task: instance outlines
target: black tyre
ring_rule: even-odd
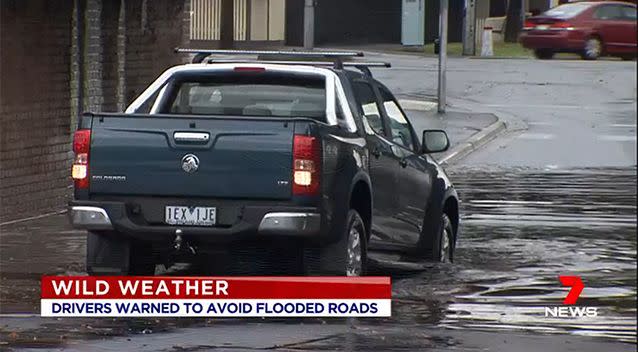
[[[624,61],[630,61],[636,59],[636,55],[634,54],[624,54],[619,57]]]
[[[368,237],[364,221],[356,210],[351,209],[348,213],[345,229],[344,229],[340,240],[327,246],[305,248],[303,262],[304,270],[307,275],[364,276],[366,272],[367,250],[367,241]]]
[[[432,250],[431,258],[437,262],[446,262],[450,263],[453,262],[455,245],[455,239],[453,226],[449,218],[446,214],[443,214],[441,220],[442,221],[440,230],[435,240]]]
[[[547,60],[552,59],[555,54],[552,50],[546,49],[535,49],[534,52],[535,57],[542,60]]]
[[[585,45],[583,51],[581,55],[583,59],[588,60],[595,60],[599,58],[603,53],[603,43],[599,37],[593,36],[585,40]]]
[[[91,275],[154,275],[156,262],[155,258],[150,245],[131,241],[120,237],[113,233],[104,233],[88,232],[87,239],[86,272]]]

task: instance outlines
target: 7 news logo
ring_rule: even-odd
[[[563,306],[557,307],[545,307],[545,316],[548,317],[568,318],[589,317],[598,317],[598,307],[575,306],[576,303],[580,295],[584,288],[584,284],[579,276],[559,276],[559,279],[562,285],[571,287],[570,291],[563,301]]]

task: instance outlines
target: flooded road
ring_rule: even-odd
[[[636,348],[636,169],[582,169],[562,171],[530,169],[474,169],[458,166],[449,171],[462,199],[462,231],[453,265],[428,265],[425,271],[393,273],[393,318],[381,320],[298,320],[290,321],[253,319],[245,321],[233,320],[179,319],[46,319],[24,316],[39,313],[39,279],[42,274],[83,274],[85,240],[82,232],[69,229],[64,215],[49,217],[0,227],[0,295],[2,319],[0,339],[5,345],[16,347],[56,347],[81,343],[96,346],[150,336],[181,342],[180,347],[196,344],[197,339],[223,334],[228,342],[227,349],[250,345],[252,349],[288,346],[284,349],[327,350],[348,345],[354,350],[375,345],[381,349],[405,349],[461,347],[464,334],[477,334],[481,331],[496,333],[520,333],[524,336],[532,335],[604,337],[601,341],[620,342],[620,350]],[[558,282],[558,275],[580,275],[586,286],[577,305],[598,308],[598,317],[568,318],[545,317],[544,307],[560,306],[568,290]],[[269,330],[255,346],[242,342],[247,331]],[[460,331],[456,338],[432,336],[432,328],[441,336]],[[180,335],[180,331],[194,336]]]
[[[463,204],[462,230],[455,265],[425,272],[422,276],[394,282],[397,313],[399,319],[429,322],[456,329],[493,329],[516,330],[540,333],[566,333],[578,335],[601,336],[636,343],[636,169],[599,169],[560,171],[513,169],[494,171],[460,168],[451,172],[451,177],[459,191]],[[558,282],[558,275],[579,275],[586,285],[577,306],[598,307],[598,317],[572,319],[545,317],[544,306],[560,306],[569,289]],[[438,314],[429,306],[417,304],[422,297],[448,299],[448,304],[440,303],[437,323],[431,319]]]

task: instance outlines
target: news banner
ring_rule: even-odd
[[[41,315],[47,317],[387,317],[391,316],[391,281],[389,277],[144,277],[118,276],[101,277],[87,276],[43,276],[41,283]]]

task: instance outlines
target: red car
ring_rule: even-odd
[[[555,53],[563,52],[578,53],[586,60],[594,60],[603,55],[616,56],[629,61],[637,56],[636,5],[627,2],[611,1],[584,1],[565,4],[555,7],[540,15],[526,19],[520,39],[523,46],[534,51],[536,57],[542,59],[551,59]]]

